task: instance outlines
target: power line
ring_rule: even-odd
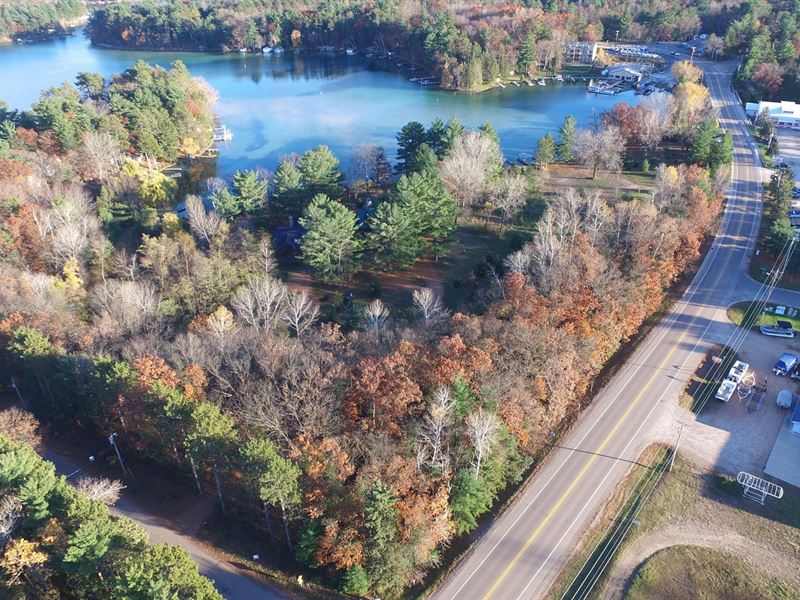
[[[580,600],[587,597],[599,580],[629,531],[641,509],[646,503],[674,459],[677,448],[677,443],[670,460],[665,460],[669,449],[667,449],[659,467],[655,469],[648,469],[641,475],[627,500],[622,503],[606,533],[602,537],[564,593],[562,600],[568,597],[572,600]],[[726,363],[742,346],[750,329],[760,315],[783,274],[793,253],[798,240],[796,236],[786,242],[778,255],[766,281],[762,282],[753,301],[743,315],[741,323],[734,329],[725,345],[720,362],[714,367],[708,378],[710,385],[703,391],[697,401],[693,404],[692,411],[699,415],[710,397],[714,387],[712,382],[723,372]],[[594,557],[594,561],[575,592],[569,594]],[[646,477],[649,479],[641,492],[636,491]],[[595,555],[604,542],[608,545],[596,556]],[[626,514],[619,518],[624,508]],[[629,500],[638,494],[637,499]],[[587,583],[588,587],[581,593]]]

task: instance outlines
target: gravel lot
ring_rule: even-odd
[[[739,359],[750,364],[751,372],[755,372],[756,381],[767,378],[767,392],[760,410],[750,413],[744,403],[739,401],[736,393],[728,404],[713,398],[709,400],[698,419],[680,407],[674,406],[674,421],[662,423],[660,438],[665,442],[674,443],[677,432],[674,425],[675,420],[686,424],[679,451],[688,454],[692,460],[703,466],[735,475],[742,469],[757,474],[762,473],[781,425],[789,416],[789,410],[778,408],[775,401],[780,390],[787,388],[797,391],[798,383],[788,378],[773,375],[772,367],[781,353],[788,350],[800,354],[800,339],[791,340],[764,336],[756,331],[749,333],[739,353]]]

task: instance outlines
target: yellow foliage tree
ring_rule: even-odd
[[[28,571],[37,567],[45,563],[48,559],[47,555],[38,549],[38,544],[22,538],[18,538],[11,541],[6,547],[0,562],[0,566],[6,573],[8,577],[8,584],[12,585],[18,582],[20,578]]]

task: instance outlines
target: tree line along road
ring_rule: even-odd
[[[687,380],[709,348],[708,333],[714,323],[723,320],[730,301],[754,283],[745,272],[757,234],[760,217],[760,195],[764,172],[759,163],[757,148],[747,128],[745,112],[730,85],[736,62],[716,63],[701,62],[713,103],[720,113],[721,126],[734,136],[734,159],[726,206],[717,235],[699,270],[679,302],[672,307],[579,420],[562,444],[553,451],[535,478],[530,479],[506,511],[502,513],[430,597],[436,600],[512,600],[544,597],[595,517],[642,450],[655,439],[651,427],[676,402]]]

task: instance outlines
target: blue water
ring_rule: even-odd
[[[177,52],[163,53],[111,50],[92,47],[79,33],[71,37],[33,44],[0,48],[0,98],[19,110],[29,107],[44,89],[72,80],[80,71],[97,71],[107,76],[122,71],[139,59],[165,66],[177,58],[183,61],[194,75],[205,78],[220,94],[216,112],[233,133],[233,141],[222,144],[218,164],[219,175],[228,176],[236,169],[260,166],[272,170],[281,156],[292,152],[301,153],[318,144],[328,144],[346,169],[353,146],[366,141],[384,146],[391,161],[395,156],[397,131],[407,122],[416,119],[427,126],[435,117],[446,120],[455,115],[468,127],[474,128],[489,120],[500,135],[503,151],[511,160],[521,153],[532,153],[539,138],[547,132],[555,133],[567,114],[572,114],[581,125],[587,125],[618,101],[634,103],[639,99],[630,92],[612,96],[598,96],[586,93],[584,85],[561,85],[494,89],[481,94],[469,95],[428,89],[409,82],[404,75],[376,70],[366,60],[356,56],[285,55],[281,57],[254,55],[229,55]]]

